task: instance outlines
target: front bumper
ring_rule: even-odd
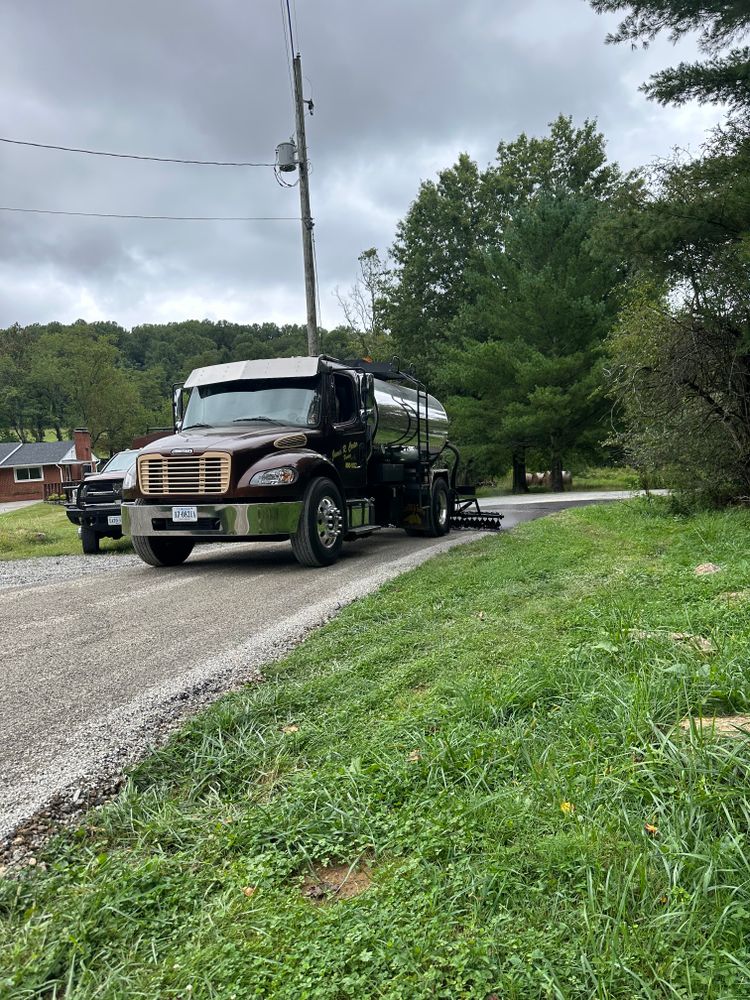
[[[66,515],[71,522],[82,527],[88,527],[102,534],[119,535],[122,530],[120,526],[109,524],[109,518],[120,516],[121,510],[119,505],[108,505],[106,506],[78,507],[71,506],[66,508]]]
[[[241,504],[234,503],[186,505],[196,507],[198,522],[173,522],[172,517],[172,506],[184,506],[177,504],[122,503],[123,534],[146,536],[206,538],[239,538],[290,535],[297,531],[303,501],[290,502]]]

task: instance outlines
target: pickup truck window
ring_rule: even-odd
[[[113,456],[100,471],[105,471],[110,472],[121,471],[126,472],[134,463],[138,454],[137,450],[126,450]]]
[[[194,387],[189,398],[183,422],[183,431],[198,425],[215,427],[254,422],[307,427],[316,426],[320,418],[320,397],[317,380],[304,380],[262,381],[242,381]]]

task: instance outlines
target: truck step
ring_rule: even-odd
[[[376,531],[381,530],[381,525],[365,525],[363,526],[359,526],[348,529],[344,539],[351,540],[358,538],[369,536]]]

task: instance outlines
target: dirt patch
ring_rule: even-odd
[[[372,882],[368,865],[361,863],[353,865],[313,865],[312,870],[304,879],[301,889],[302,895],[312,902],[319,904],[328,904],[355,897],[367,889]]]
[[[694,568],[694,574],[699,576],[713,574],[721,571],[722,568],[716,564],[710,563],[703,563]]]
[[[746,590],[734,591],[724,593],[718,596],[729,602],[741,602],[750,599],[750,591]]]
[[[706,654],[715,653],[716,648],[713,642],[708,638],[688,633],[678,632],[666,632],[631,629],[628,634],[630,638],[641,641],[652,639],[667,639],[674,642],[679,642],[686,643],[694,647],[698,651]]]
[[[712,736],[740,737],[750,735],[750,715],[734,715],[719,717],[689,717],[680,721],[679,728],[685,731],[690,731],[694,728],[699,733]]]

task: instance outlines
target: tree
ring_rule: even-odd
[[[398,224],[396,238],[391,252],[396,268],[385,306],[385,317],[397,352],[408,363],[413,363],[424,380],[433,380],[449,345],[451,323],[471,295],[470,273],[475,256],[488,241],[493,228],[486,199],[488,193],[477,165],[465,154],[461,154],[456,164],[440,173],[437,183],[429,180],[423,183],[405,218]]]
[[[642,88],[650,98],[665,104],[683,104],[693,98],[705,103],[723,102],[735,111],[750,107],[750,47],[733,47],[725,55],[720,53],[750,32],[750,5],[744,0],[589,0],[596,12],[626,13],[616,32],[608,36],[609,43],[629,42],[647,44],[664,31],[675,41],[689,32],[698,32],[699,47],[709,58],[701,63],[683,63],[655,74]]]
[[[666,469],[669,482],[715,501],[749,493],[750,487],[750,171],[750,48],[733,47],[750,29],[750,5],[735,0],[589,0],[597,11],[626,12],[610,42],[647,43],[664,31],[675,41],[688,32],[697,32],[705,61],[689,65],[684,63],[656,74],[643,88],[649,97],[665,104],[682,104],[689,100],[726,103],[732,113],[726,123],[713,131],[698,158],[675,158],[650,170],[648,190],[637,209],[616,222],[614,238],[626,249],[636,273],[629,302],[609,346],[611,388],[625,418],[624,443],[633,461],[645,466]]]
[[[653,194],[619,234],[642,273],[610,347],[612,391],[622,407],[626,422],[624,442],[634,459],[651,468],[665,468],[670,483],[714,503],[750,493],[750,211],[750,137],[739,127],[730,125],[716,132],[702,157],[688,163],[674,162],[659,167],[652,173]]]
[[[389,281],[388,268],[375,248],[369,248],[358,255],[360,274],[347,294],[342,294],[337,287],[335,293],[353,340],[362,356],[367,357],[380,358],[392,350],[386,328],[386,307],[385,302]]]
[[[485,424],[497,424],[496,440],[512,458],[515,491],[525,490],[525,456],[528,449],[538,449],[549,461],[553,489],[562,490],[563,455],[594,451],[604,434],[601,422],[607,404],[600,390],[601,348],[619,310],[617,291],[624,278],[619,255],[592,240],[592,233],[609,206],[586,194],[552,190],[541,191],[518,210],[506,229],[503,250],[489,255],[487,272],[478,280],[482,290],[462,315],[463,334],[452,372],[454,386],[472,395],[475,408],[485,413]],[[471,337],[473,331],[481,331],[479,340]]]
[[[540,449],[549,461],[558,489],[562,486],[562,453],[589,447],[589,438],[605,434],[596,422],[605,405],[596,395],[599,347],[617,313],[614,291],[624,278],[623,261],[602,236],[593,237],[604,215],[637,196],[637,184],[607,160],[604,139],[592,120],[577,128],[570,117],[560,115],[544,137],[520,136],[512,142],[499,144],[496,162],[481,173],[466,157],[440,175],[439,184],[424,184],[399,230],[393,253],[397,265],[390,294],[389,313],[394,342],[439,391],[448,393],[462,439],[487,463],[486,436],[490,433],[497,463],[512,460],[515,489],[525,489],[525,455],[529,448]]]
[[[646,474],[661,474],[683,494],[692,494],[704,504],[724,503],[738,496],[750,496],[750,357],[747,346],[750,324],[746,324],[744,338],[735,337],[727,325],[702,321],[687,302],[677,309],[670,303],[666,288],[645,279],[633,288],[630,301],[609,341],[609,378],[612,392],[623,410],[626,426],[619,438],[631,462]]]

